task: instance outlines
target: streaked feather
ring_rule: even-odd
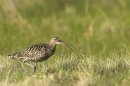
[[[28,58],[29,60],[40,61],[45,60],[50,56],[54,54],[55,50],[54,48],[54,50],[50,48],[48,44],[37,44],[30,46],[20,51],[14,53],[10,55],[7,55],[11,58]]]
[[[24,59],[23,62],[28,65],[28,66],[33,67],[34,70],[34,74],[36,71],[36,67],[37,62],[39,62],[43,61],[47,59],[52,55],[54,54],[56,49],[56,45],[60,44],[64,44],[65,45],[71,49],[73,52],[73,49],[71,47],[75,48],[74,49],[76,48],[72,45],[61,40],[57,37],[53,37],[55,38],[52,38],[49,44],[38,44],[32,45],[20,51],[14,53],[10,55],[8,55],[8,58],[14,58],[18,59],[23,58]],[[25,62],[28,60],[36,61],[35,62],[36,64],[33,66],[30,64]]]

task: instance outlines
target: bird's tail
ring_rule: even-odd
[[[12,54],[7,56],[9,58],[13,58],[14,59],[18,57]]]

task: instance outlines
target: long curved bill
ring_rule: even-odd
[[[69,48],[74,52],[76,51],[73,51],[77,49],[72,45],[66,42],[62,41],[62,45],[63,44]]]

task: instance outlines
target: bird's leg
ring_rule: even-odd
[[[23,60],[23,62],[27,65],[31,67],[32,67],[34,66],[26,62],[27,59]]]
[[[27,65],[33,68],[35,74],[36,70],[37,63],[36,61],[34,66],[26,62],[27,59],[24,59],[23,62]]]
[[[33,65],[34,72],[35,74],[36,70],[37,63],[36,61],[34,67]]]
[[[27,59],[24,59],[23,62],[27,65],[31,67],[32,67],[34,66],[26,62]]]

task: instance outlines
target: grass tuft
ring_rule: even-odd
[[[32,0],[30,3],[30,0],[24,0],[20,1],[16,0],[0,0],[0,53],[0,86],[53,86],[129,86],[130,82],[130,46],[130,32],[130,28],[129,24],[130,20],[130,13],[129,9],[130,5],[130,0],[115,0],[111,1],[107,0],[58,0]],[[76,53],[71,52],[71,50],[61,45],[57,46],[56,54],[54,55],[46,61],[38,63],[38,68],[36,74],[34,74],[32,69],[26,65],[20,60],[12,59],[8,59],[7,55],[20,50],[29,46],[33,44],[40,43],[48,43],[52,37],[58,37],[64,41],[68,42],[76,47]],[[34,64],[33,61],[29,63]]]

